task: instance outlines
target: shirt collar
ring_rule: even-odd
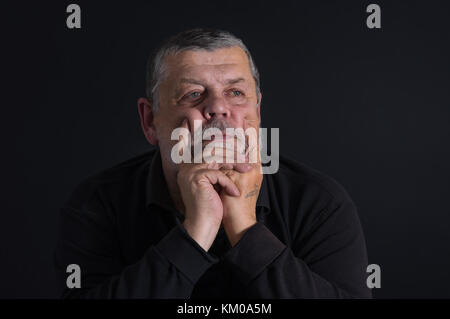
[[[176,210],[168,189],[162,167],[161,156],[159,148],[156,148],[151,159],[147,178],[146,189],[146,206],[154,204],[173,212],[178,215],[182,215]],[[267,175],[264,173],[260,192],[257,200],[256,207],[265,207],[265,213],[270,212],[270,205]]]

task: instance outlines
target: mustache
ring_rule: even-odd
[[[197,141],[203,140],[202,139],[206,130],[213,128],[220,130],[223,133],[225,133],[227,128],[235,128],[224,120],[215,118],[217,119],[212,120],[207,122],[207,123],[202,125],[201,129],[197,129],[191,136],[191,142],[193,142],[195,137],[196,139],[197,137]]]
[[[213,120],[208,122],[203,126],[202,131],[202,135],[204,134],[207,129],[214,128],[218,129],[222,132],[225,132],[227,128],[234,128],[234,127],[228,124],[225,120],[217,119],[213,119]]]
[[[194,142],[195,140],[202,144],[202,148],[206,147],[205,146],[204,143],[209,141],[204,141],[203,138],[204,134],[207,130],[212,128],[220,130],[222,133],[226,133],[226,129],[229,128],[235,128],[235,127],[229,124],[226,120],[216,118],[210,121],[209,121],[202,125],[201,130],[200,128],[195,131],[194,134],[191,134],[191,138],[190,145],[193,150],[194,146]],[[248,143],[246,139],[244,141],[243,140],[245,149],[249,148],[248,147]]]

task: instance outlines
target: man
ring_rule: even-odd
[[[195,121],[200,121],[204,129],[215,128],[223,132],[228,128],[259,128],[261,97],[258,72],[249,51],[239,39],[227,32],[215,30],[193,29],[179,34],[166,41],[149,61],[147,73],[147,97],[137,101],[143,131],[148,141],[158,148],[90,178],[80,185],[62,209],[61,220],[61,235],[55,258],[64,297],[101,298],[211,298],[228,297],[261,298],[367,298],[372,296],[366,285],[367,259],[364,238],[354,204],[342,187],[330,178],[306,166],[281,157],[277,174],[261,174],[261,160],[250,163],[247,156],[245,162],[208,161],[176,163],[172,157],[182,139],[171,139],[176,128],[184,128],[195,136]],[[79,265],[81,272],[80,288],[67,288],[67,265]],[[226,150],[228,135],[212,142]],[[202,141],[203,150],[208,144]],[[185,140],[183,145],[193,145]],[[239,152],[233,147],[234,156]],[[186,146],[181,152],[190,150]]]

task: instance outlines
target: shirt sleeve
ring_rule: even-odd
[[[62,209],[61,220],[61,233],[55,253],[55,259],[58,281],[61,287],[63,298],[99,298],[103,299],[116,298],[189,298],[195,284],[207,269],[218,260],[206,252],[190,237],[181,224],[177,225],[155,245],[149,247],[141,259],[132,265],[122,265],[118,240],[113,224],[106,217],[105,213],[83,207],[77,208],[66,206]],[[66,273],[66,267],[71,264],[77,264],[81,270],[81,288],[67,288],[66,281],[70,273]]]
[[[226,258],[236,276],[246,288],[247,297],[254,298],[371,298],[371,291],[366,285],[366,276],[367,258],[364,237],[354,204],[350,201],[333,208],[326,208],[311,228],[296,239],[287,245],[278,239],[262,222],[258,222],[247,231],[238,243],[227,252]]]

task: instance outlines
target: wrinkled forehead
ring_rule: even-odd
[[[248,58],[245,52],[239,47],[218,49],[213,51],[199,50],[189,50],[181,52],[175,55],[168,56],[165,61],[166,65],[166,77],[172,81],[176,82],[183,78],[196,78],[205,80],[212,77],[216,80],[227,80],[227,78],[242,77],[248,81],[252,79]]]

